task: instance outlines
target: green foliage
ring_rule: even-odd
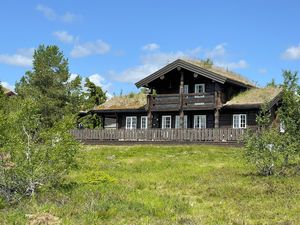
[[[107,93],[103,91],[101,87],[96,85],[87,78],[86,77],[85,83],[86,81],[85,86],[87,89],[85,107],[86,109],[90,109],[96,106],[100,105],[105,102],[107,98],[106,94]]]
[[[26,74],[17,85],[17,90],[18,94],[15,98],[0,97],[0,197],[9,202],[14,202],[25,196],[32,196],[42,188],[46,189],[60,183],[73,164],[75,155],[80,145],[74,140],[69,131],[74,126],[76,114],[82,101],[81,86],[81,80],[78,76],[73,81],[69,81],[68,62],[56,46],[46,46],[41,45],[34,53],[33,70],[26,72]]]
[[[298,72],[284,71],[284,82],[282,86],[283,90],[283,98],[282,105],[279,111],[279,118],[284,125],[285,131],[283,135],[285,140],[286,155],[286,159],[289,160],[289,155],[293,155],[296,154],[300,155],[300,109],[299,104],[300,106],[300,87],[298,83]]]
[[[0,98],[4,96],[4,90],[2,84],[1,86],[1,81],[0,84]]]
[[[213,62],[210,58],[206,58],[208,59],[202,61],[203,65],[206,67],[211,68],[213,66]]]
[[[78,183],[83,184],[97,185],[101,183],[112,183],[116,182],[116,179],[108,174],[102,171],[90,171],[85,173],[75,181]]]
[[[285,177],[275,176],[262,177],[252,173],[252,169],[242,161],[242,149],[227,146],[193,145],[178,146],[174,145],[141,145],[129,146],[123,145],[121,146],[85,146],[77,155],[78,166],[73,168],[60,189],[52,189],[41,193],[31,200],[24,199],[17,205],[0,210],[1,224],[28,224],[27,214],[48,213],[59,218],[62,224],[104,224],[108,225],[123,224],[212,224],[297,224],[300,219],[300,192],[300,176]],[[104,175],[117,180],[116,182],[109,182],[101,180]],[[96,182],[89,183],[94,175],[90,175],[95,173]]]
[[[47,46],[41,45],[35,51],[33,57],[33,67],[32,71],[27,71],[26,73],[16,85],[16,90],[19,96],[23,98],[31,97],[36,103],[42,120],[41,123],[46,127],[51,127],[57,121],[61,119],[66,115],[73,113],[77,113],[82,104],[79,95],[81,87],[80,83],[80,78],[78,77],[74,80],[70,82],[70,75],[68,65],[68,60],[64,58],[64,56],[57,46]]]
[[[249,132],[246,138],[245,153],[246,160],[256,167],[258,173],[262,175],[285,174],[291,170],[294,173],[299,165],[300,153],[300,110],[299,106],[300,100],[300,89],[297,83],[298,79],[297,74],[290,71],[284,71],[283,76],[284,78],[284,82],[282,86],[283,91],[282,104],[278,112],[278,117],[284,125],[286,131],[281,134],[278,127],[271,126],[271,121],[270,117],[269,106],[265,105],[262,109],[260,114],[257,118],[257,122],[260,127],[260,132]]]
[[[79,117],[77,121],[78,121],[78,124],[81,124],[83,127],[84,128],[90,129],[101,128],[103,123],[102,119],[98,114],[88,113],[86,113],[88,114],[82,117]]]
[[[0,151],[1,155],[0,166],[0,195],[10,202],[18,199],[24,196],[33,196],[40,187],[50,187],[60,182],[73,163],[73,159],[79,147],[78,143],[74,140],[69,131],[73,124],[73,119],[66,116],[62,120],[55,122],[51,128],[45,128],[42,124],[42,115],[38,112],[40,111],[36,102],[33,99],[28,98],[24,99],[14,99],[14,111],[7,113],[5,121],[1,121],[1,125],[5,127],[6,138]]]
[[[278,130],[271,128],[272,129],[267,129],[262,132],[256,133],[248,134],[247,140],[245,146],[246,151],[245,156],[248,161],[255,166],[259,174],[265,176],[272,175],[281,171],[285,161],[282,143],[282,137],[278,131]]]
[[[272,78],[271,82],[267,83],[266,86],[269,87],[277,87],[277,85],[274,78]]]

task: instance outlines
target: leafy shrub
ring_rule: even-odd
[[[271,123],[268,103],[263,107],[260,114],[257,118],[257,122],[260,127],[260,132],[249,133],[246,137],[245,148],[245,157],[250,163],[256,167],[258,173],[262,175],[282,174],[288,169],[292,168],[296,171],[299,164],[300,152],[300,110],[299,106],[300,98],[300,88],[297,82],[298,81],[297,72],[293,73],[290,71],[283,72],[284,82],[282,86],[283,94],[281,106],[277,113],[280,122],[284,124],[285,130],[282,134],[277,126],[272,126]]]
[[[73,163],[75,154],[79,148],[79,144],[75,141],[69,132],[69,128],[73,126],[73,119],[66,117],[60,121],[54,123],[53,127],[49,128],[44,128],[41,124],[42,119],[38,113],[36,113],[37,109],[35,100],[30,99],[25,99],[20,101],[16,99],[15,106],[15,110],[6,115],[6,120],[1,122],[5,124],[1,127],[5,127],[6,138],[5,142],[0,150],[1,155],[0,166],[0,196],[9,201],[17,200],[25,196],[33,196],[40,187],[50,187],[60,182],[68,171]]]

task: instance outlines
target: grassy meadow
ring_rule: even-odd
[[[0,224],[36,224],[29,215],[48,213],[60,219],[53,224],[138,224],[273,224],[300,224],[300,177],[260,177],[252,173],[250,168],[242,161],[242,149],[239,148],[201,145],[181,146],[156,146],[147,145],[143,146],[84,146],[77,158],[77,165],[66,179],[65,184],[58,188],[51,191],[43,191],[31,199],[24,199],[18,205],[8,206],[0,202]]]

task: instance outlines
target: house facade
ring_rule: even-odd
[[[139,88],[147,88],[147,94],[139,94],[132,96],[124,96],[114,97],[102,105],[97,107],[90,112],[96,113],[104,119],[103,128],[108,129],[125,129],[129,130],[138,129],[193,129],[216,128],[231,128],[236,129],[257,127],[256,117],[263,104],[267,104],[274,120],[276,117],[276,110],[280,101],[282,93],[280,89],[275,87],[259,88],[247,79],[235,73],[206,64],[200,61],[183,59],[178,59],[134,84]]]

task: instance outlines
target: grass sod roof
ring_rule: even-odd
[[[123,110],[134,109],[145,109],[145,107],[147,103],[147,95],[142,93],[137,93],[139,94],[131,94],[119,96],[115,96],[110,99],[109,99],[104,103],[99,106],[96,107],[95,110],[120,110],[125,109]]]
[[[230,71],[221,67],[216,66],[212,65],[209,65],[203,61],[199,60],[187,59],[181,59],[183,60],[200,67],[210,71],[218,74],[226,78],[242,83],[249,86],[256,87],[256,85],[255,84],[245,77],[235,72],[231,71]]]
[[[282,89],[277,87],[267,87],[263,88],[254,88],[241,93],[237,95],[223,105],[226,107],[238,106],[247,105],[261,105],[265,103],[271,103],[278,98],[281,94],[282,93]]]

